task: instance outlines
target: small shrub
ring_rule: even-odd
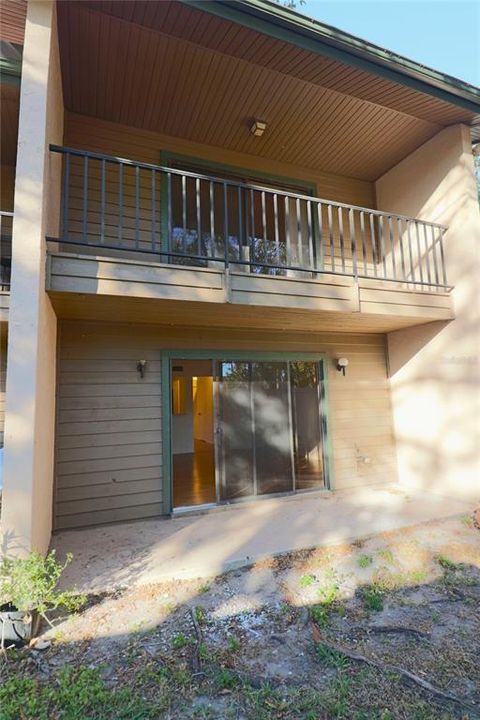
[[[69,611],[77,611],[86,603],[86,597],[73,590],[61,591],[56,589],[59,580],[64,570],[74,557],[68,553],[65,561],[62,565],[56,558],[54,549],[44,557],[35,551],[24,558],[3,556],[0,565],[0,605],[11,605],[21,612],[29,612],[36,611],[43,616],[49,611],[62,607]]]

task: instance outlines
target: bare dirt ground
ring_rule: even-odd
[[[358,720],[436,720],[480,718],[480,533],[472,518],[467,516],[377,536],[349,545],[312,550],[281,557],[211,579],[120,589],[114,593],[90,597],[87,605],[78,615],[56,619],[53,628],[45,629],[38,646],[4,655],[1,663],[0,720],[82,719],[122,720],[207,718],[245,720],[331,719]]]

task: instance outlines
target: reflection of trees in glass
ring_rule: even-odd
[[[318,382],[318,365],[316,362],[306,361],[298,361],[290,363],[291,380],[293,385],[300,387],[315,386]]]

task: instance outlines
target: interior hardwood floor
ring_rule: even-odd
[[[173,495],[174,507],[182,507],[216,502],[215,483],[215,473],[214,450],[213,444],[198,440],[195,440],[193,453],[182,453],[173,455]]]

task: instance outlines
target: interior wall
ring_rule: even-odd
[[[438,322],[390,333],[387,338],[400,481],[407,486],[479,499],[480,495],[480,387],[480,304],[477,297],[480,284],[480,217],[469,130],[466,126],[456,125],[443,130],[379,179],[376,186],[378,208],[443,223],[449,227],[445,237],[445,252],[448,282],[455,286],[453,291],[456,319],[450,322]]]
[[[49,156],[48,144],[61,142],[63,138],[63,103],[56,26],[55,4],[48,0],[28,4],[22,72],[14,211],[11,296],[7,368],[4,482],[2,500],[2,529],[9,540],[7,551],[21,553],[34,549],[44,553],[49,545],[52,521],[55,415],[56,351],[56,317],[45,289],[45,234],[58,231],[61,162]]]
[[[182,349],[305,352],[326,353],[329,388],[329,429],[333,455],[334,487],[340,489],[371,484],[387,484],[396,481],[396,463],[386,363],[385,339],[382,334],[302,333],[237,329],[183,328],[107,323],[62,321],[59,348],[58,405],[56,470],[56,528],[65,528],[162,514],[162,458],[160,357],[162,348],[177,351],[180,361]],[[336,369],[336,359],[343,356],[350,360],[345,378]],[[140,358],[148,360],[145,377],[141,379],[135,366]],[[191,374],[200,373],[199,364],[191,362]]]

